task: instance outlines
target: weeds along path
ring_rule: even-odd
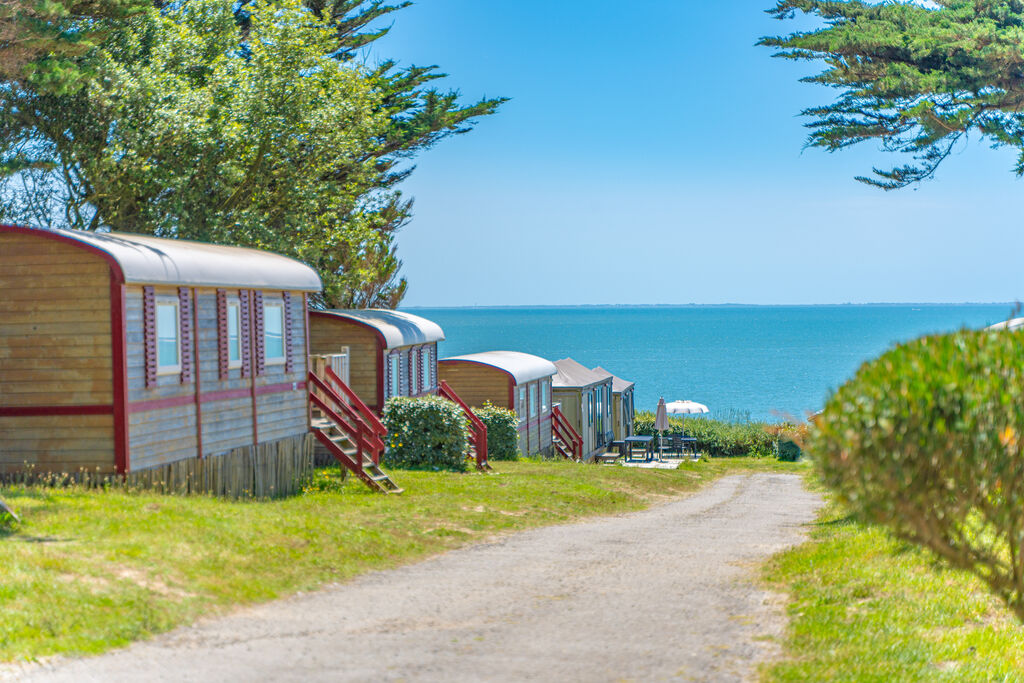
[[[647,511],[520,533],[449,553],[405,568],[368,574],[352,582],[210,620],[104,656],[79,660],[57,660],[45,666],[21,669],[16,678],[34,681],[381,681],[608,681],[625,679],[746,680],[754,675],[758,662],[771,657],[785,624],[781,600],[757,585],[756,568],[768,556],[802,540],[802,525],[812,521],[820,499],[803,489],[800,477],[781,473],[725,477],[692,496]]]

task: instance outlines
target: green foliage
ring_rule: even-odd
[[[383,460],[387,465],[407,469],[466,471],[469,454],[469,427],[467,419],[458,405],[439,396],[428,396],[419,398],[393,397],[386,402],[383,414],[383,422],[388,431],[388,447]]]
[[[839,89],[841,93],[834,103],[807,109],[802,114],[811,118],[808,145],[834,151],[868,140],[879,141],[884,149],[912,156],[913,163],[886,170],[873,169],[876,177],[857,180],[886,189],[896,189],[931,177],[960,140],[973,131],[990,140],[995,146],[1009,146],[1019,150],[1016,174],[1024,174],[1024,114],[1020,113],[1024,89],[1024,52],[1019,48],[1024,36],[1024,4],[1017,0],[936,0],[932,3],[900,2],[867,3],[856,0],[779,0],[769,14],[784,20],[800,12],[823,20],[824,26],[817,30],[761,39],[760,44],[782,49],[775,56],[787,59],[823,61],[827,69],[821,73],[803,80]]]
[[[1024,621],[1024,336],[1000,331],[962,331],[954,334],[926,337],[894,348],[863,367],[831,397],[811,434],[809,448],[827,483],[856,514],[890,527],[898,536],[924,545],[951,564],[975,572]]]
[[[393,236],[411,217],[411,204],[395,187],[410,174],[409,159],[447,136],[467,132],[476,118],[493,113],[503,100],[491,99],[461,107],[457,95],[429,88],[430,81],[443,76],[431,67],[400,69],[391,61],[369,70],[354,59],[360,49],[387,32],[365,29],[367,24],[404,6],[352,0],[259,0],[234,5],[220,0],[190,0],[169,4],[160,2],[140,13],[138,0],[102,0],[93,7],[106,10],[104,21],[66,13],[55,4],[45,4],[62,17],[60,30],[76,39],[74,87],[9,76],[0,92],[0,221],[55,227],[116,230],[268,249],[306,261],[320,273],[325,291],[313,303],[335,307],[396,306],[405,292]]]
[[[319,468],[314,471],[308,482],[303,485],[302,492],[305,495],[328,492],[341,492],[344,488],[347,472],[343,467],[333,467]]]
[[[781,461],[792,462],[798,461],[802,456],[802,449],[796,442],[786,438],[776,441],[776,458]]]
[[[684,419],[669,415],[670,430],[666,433],[683,433],[687,436],[696,438],[699,451],[711,457],[729,457],[750,455],[756,457],[764,457],[773,455],[775,451],[775,438],[768,432],[766,423],[756,422],[729,422],[704,418],[692,418]],[[634,430],[637,435],[656,435],[654,428],[654,414],[650,411],[640,411],[635,415]]]
[[[515,412],[508,409],[496,407],[487,401],[484,406],[473,411],[484,423],[487,429],[488,460],[516,460],[519,456],[518,419]]]

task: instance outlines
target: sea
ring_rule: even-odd
[[[805,418],[822,407],[829,394],[852,376],[859,366],[896,343],[932,333],[982,327],[1012,317],[1014,304],[882,304],[874,305],[758,306],[735,305],[417,308],[403,309],[437,322],[447,335],[439,349],[439,358],[491,350],[517,350],[553,360],[570,357],[589,367],[600,366],[636,384],[636,409],[654,409],[659,399],[696,401],[709,406],[709,418],[776,421]]]

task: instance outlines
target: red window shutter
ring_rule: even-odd
[[[250,298],[248,290],[239,290],[240,304],[240,326],[241,348],[241,377],[249,377],[251,374],[251,363],[252,365],[251,353]]]
[[[294,370],[293,351],[293,342],[291,312],[291,296],[289,292],[283,292],[284,339],[285,355],[285,373],[292,373]]]
[[[193,379],[193,329],[192,300],[189,288],[185,287],[179,287],[178,295],[179,301],[181,366],[180,383],[191,383]]]
[[[228,331],[227,306],[227,297],[225,289],[218,289],[216,294],[217,310],[218,358],[218,368],[219,378],[223,380],[227,378],[229,374],[229,354]]]
[[[253,291],[253,314],[255,346],[255,359],[256,375],[259,376],[265,374],[266,365],[265,350],[265,337],[263,299],[262,291]]]
[[[145,383],[146,388],[156,386],[157,378],[157,361],[156,314],[155,294],[152,286],[145,286],[143,290],[143,317],[144,337]]]

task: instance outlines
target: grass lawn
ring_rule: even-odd
[[[764,571],[770,585],[791,596],[789,629],[786,643],[787,659],[765,668],[763,679],[772,681],[1024,681],[1024,627],[970,574],[938,567],[926,552],[893,539],[884,529],[851,521],[840,507],[831,504],[824,509],[808,543],[774,557]]]
[[[678,470],[647,470],[556,462],[495,463],[496,475],[393,471],[394,478],[407,492],[399,497],[372,494],[359,482],[326,481],[327,489],[279,500],[238,502],[205,497],[178,497],[136,492],[35,488],[0,488],[0,494],[22,517],[22,523],[0,528],[0,662],[58,654],[100,652],[238,605],[278,598],[372,570],[392,567],[493,535],[595,515],[635,510],[697,488],[722,474],[750,471],[794,471],[799,465],[738,457],[685,464]]]

